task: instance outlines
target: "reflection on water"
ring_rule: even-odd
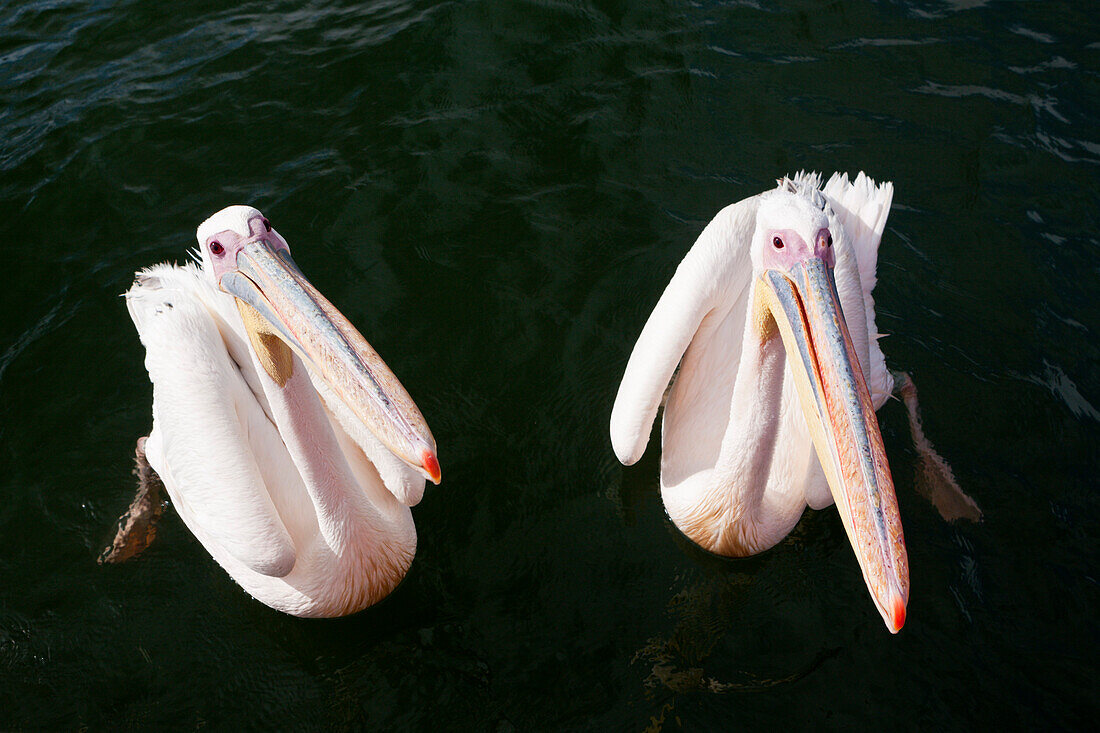
[[[777,659],[783,656],[773,643],[765,643],[765,650],[734,646],[732,650],[724,643],[719,650],[719,642],[727,629],[728,619],[745,610],[747,598],[751,598],[751,579],[739,578],[693,586],[680,591],[669,602],[669,612],[678,619],[669,638],[653,638],[636,653],[632,663],[652,666],[645,683],[652,697],[661,686],[674,693],[730,694],[763,690],[796,682],[819,669],[825,661],[836,654],[839,650],[813,650],[817,657],[805,663],[805,667],[780,676],[769,673],[753,673],[743,669],[733,670],[733,677],[725,681],[709,675],[703,665],[713,660],[724,666],[731,666],[728,660],[740,658],[767,659],[766,666],[781,669],[795,659]]]
[[[1100,386],[1097,293],[1098,21],[1080,4],[843,0],[825,5],[784,2],[263,2],[190,4],[186,12],[147,0],[0,3],[0,227],[8,276],[0,294],[0,586],[0,728],[270,727],[520,729],[708,729],[812,720],[828,727],[966,728],[1028,718],[1045,727],[1077,727],[1094,716],[1097,497]],[[895,182],[896,204],[883,242],[876,299],[886,358],[920,385],[923,428],[984,520],[947,524],[921,495],[905,409],[891,402],[879,413],[911,554],[912,597],[905,631],[893,639],[874,616],[835,510],[808,512],[790,539],[756,559],[720,562],[690,552],[661,513],[655,458],[623,472],[611,452],[606,427],[615,389],[638,331],[683,254],[717,210],[801,169],[858,171]],[[120,294],[140,266],[183,257],[197,222],[229,203],[253,203],[279,220],[304,270],[386,357],[433,426],[447,478],[414,510],[421,542],[410,575],[385,603],[348,619],[318,624],[280,616],[249,599],[213,564],[171,512],[147,557],[116,569],[96,566],[95,555],[130,495],[133,439],[148,432],[150,388]]]

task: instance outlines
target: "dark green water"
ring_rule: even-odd
[[[0,556],[0,728],[505,730],[956,729],[1083,727],[1097,715],[1100,330],[1100,23],[1090,2],[615,2],[249,2],[227,11],[223,2],[45,1],[0,3]],[[714,212],[799,169],[865,171],[896,183],[895,207],[883,242],[876,296],[887,361],[915,376],[929,436],[986,514],[982,524],[946,524],[918,492],[915,455],[897,402],[880,412],[907,537],[913,584],[906,629],[889,636],[871,603],[835,510],[808,512],[789,540],[757,559],[721,561],[689,548],[662,515],[655,446],[639,466],[622,469],[611,452],[606,421],[634,338],[682,255]],[[103,569],[94,559],[132,493],[132,444],[150,428],[150,391],[137,338],[120,297],[137,267],[183,257],[197,222],[236,202],[257,204],[291,242],[301,268],[364,332],[413,394],[438,439],[444,479],[414,511],[421,542],[410,575],[388,600],[349,619],[317,622],[287,618],[247,598],[170,513],[156,545],[136,563]]]

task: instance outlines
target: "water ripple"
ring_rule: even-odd
[[[829,713],[825,727],[896,727],[899,705],[930,729],[972,729],[1019,721],[1020,699],[1038,728],[1084,728],[1095,704],[1089,696],[1097,505],[1097,286],[1100,83],[1096,18],[1088,4],[917,0],[808,2],[619,0],[203,0],[182,6],[147,0],[0,0],[0,228],[9,278],[0,292],[0,496],[0,729],[275,727],[298,728],[643,729],[659,720],[687,728],[794,727]],[[800,168],[864,170],[897,186],[875,291],[889,364],[914,373],[930,438],[987,513],[982,526],[946,526],[917,495],[911,453],[890,405],[880,415],[905,519],[915,581],[911,622],[897,638],[882,631],[835,511],[809,512],[786,543],[761,560],[722,561],[691,550],[663,516],[658,489],[659,454],[625,471],[608,446],[607,415],[633,341],[687,248],[717,210]],[[198,220],[236,200],[255,202],[289,235],[303,269],[375,343],[420,402],[439,440],[447,481],[415,509],[422,540],[411,574],[388,601],[354,618],[323,625],[269,613],[229,582],[175,518],[144,563],[103,572],[90,550],[128,498],[133,439],[149,429],[149,388],[139,344],[118,295],[136,267],[183,257]],[[791,680],[775,689],[655,683],[669,665],[706,681]],[[893,671],[873,682],[868,705],[867,668]]]

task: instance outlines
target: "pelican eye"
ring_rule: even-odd
[[[224,247],[220,243],[216,241],[212,241],[209,246],[211,253],[216,256],[222,256],[224,253]]]
[[[779,236],[775,236],[772,241],[773,246],[777,249],[782,249],[784,246],[784,242]]]
[[[267,232],[271,232],[272,228],[268,219],[264,218],[263,217],[262,222]]]

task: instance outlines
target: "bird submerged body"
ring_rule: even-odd
[[[355,612],[384,598],[404,577],[416,550],[416,533],[409,507],[421,499],[426,477],[439,480],[433,438],[408,395],[368,344],[353,349],[354,363],[346,369],[339,362],[359,335],[315,290],[268,286],[250,270],[252,259],[290,262],[288,279],[303,279],[285,251],[285,243],[255,209],[231,206],[199,229],[200,247],[211,246],[216,257],[236,254],[241,272],[250,272],[243,291],[232,280],[239,268],[231,266],[215,279],[209,267],[159,265],[140,272],[125,299],[146,352],[146,364],[153,386],[153,430],[139,450],[160,477],[180,517],[210,554],[247,592],[273,608],[298,616],[335,616]],[[393,422],[379,427],[362,416],[380,413]],[[305,317],[283,301],[302,299]],[[382,407],[363,405],[377,390]],[[238,245],[239,253],[225,253],[230,242]],[[259,312],[237,292],[268,312]],[[323,331],[334,324],[337,330],[331,337]]]

